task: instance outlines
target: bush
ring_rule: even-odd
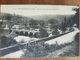
[[[48,34],[46,29],[42,28],[40,30],[40,38],[47,37],[48,37]]]
[[[24,32],[22,31],[21,30],[20,35],[24,35]]]
[[[0,40],[1,46],[0,45],[1,48],[8,47],[9,46],[17,43],[14,39],[6,37],[7,36],[3,36],[0,38],[1,42]]]
[[[52,35],[58,35],[59,33],[60,32],[56,29],[54,29],[52,33]]]
[[[25,36],[28,36],[28,32],[25,32]]]

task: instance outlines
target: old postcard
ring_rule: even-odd
[[[24,58],[39,57],[44,58],[61,57],[66,57],[64,56],[70,57],[75,56],[79,56],[79,34],[80,30],[79,29],[79,7],[77,6],[58,5],[1,5],[0,16],[0,57],[5,58]]]

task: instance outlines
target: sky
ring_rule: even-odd
[[[77,6],[73,6],[59,5],[1,5],[1,12],[5,13],[16,14],[24,16],[29,16],[42,15],[72,15],[76,13],[76,11],[71,10],[74,8],[79,8]]]

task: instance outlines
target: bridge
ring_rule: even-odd
[[[20,48],[22,49],[24,49],[24,46],[27,44],[27,42],[24,43],[21,43],[21,44],[16,44],[8,47],[2,48],[0,49],[0,56],[3,56],[15,52],[21,49]],[[50,40],[64,35],[70,33],[71,32],[63,33],[64,34],[56,35],[56,36],[52,36],[52,37],[41,38],[42,39],[36,40],[36,41],[31,41],[31,42],[29,42],[30,44],[35,42],[35,43],[38,43],[42,41],[49,41]],[[19,48],[19,47],[21,47]]]

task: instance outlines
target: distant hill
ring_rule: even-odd
[[[31,24],[31,25],[34,24],[40,24],[41,21],[41,25],[43,21],[46,23],[50,22],[50,20],[55,21],[56,19],[57,23],[56,21],[55,24],[62,23],[65,19],[67,23],[69,20],[73,20],[73,15],[37,15],[29,17],[27,16],[23,16],[15,14],[3,13],[1,13],[0,19],[7,20],[8,20],[8,24],[12,26],[15,24],[15,25],[18,24],[24,25]]]
[[[15,14],[3,13],[1,13],[0,20],[2,17],[1,16],[11,15],[12,19],[15,15],[15,17],[22,18],[22,20],[42,20],[47,21],[51,19],[57,20],[61,21],[64,20],[65,16],[66,16],[66,19],[68,19],[74,16],[72,15],[37,15],[28,17],[27,16],[23,16]],[[5,17],[3,18],[7,20]]]
[[[12,17],[20,18],[28,20],[31,20],[31,18],[19,15],[15,14],[3,13],[0,14],[0,19],[2,19],[9,20],[7,18],[9,17],[14,18]],[[11,19],[10,18],[10,20],[11,20]]]
[[[72,15],[35,15],[37,16],[31,16],[30,18],[34,19],[35,20],[42,20],[47,21],[51,19],[57,20],[61,21],[64,20],[65,16],[66,16],[67,20],[68,19],[72,17]]]

